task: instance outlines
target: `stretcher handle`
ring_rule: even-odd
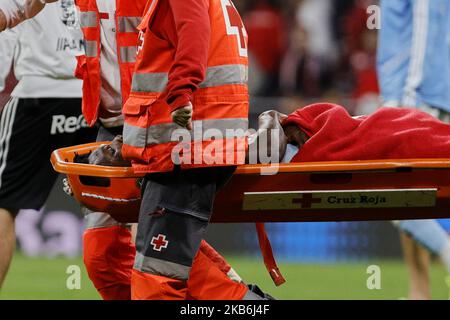
[[[392,159],[387,160],[363,160],[345,161],[323,162],[286,163],[278,164],[277,173],[297,173],[302,172],[306,173],[327,172],[335,172],[388,171],[395,171],[401,169],[409,168],[419,170],[435,169],[450,170],[450,159]],[[262,169],[267,172],[271,172],[274,165],[267,165],[258,164],[254,165],[243,165],[238,167],[235,174],[261,174]]]
[[[409,168],[419,170],[435,169],[450,170],[450,159],[404,159],[344,161],[324,162],[314,162],[296,163],[276,164],[277,173],[289,173],[346,172],[377,171],[395,171],[401,169]],[[136,174],[131,167],[113,167],[73,163],[74,153],[83,154],[88,153],[109,142],[97,142],[59,149],[54,151],[51,156],[51,162],[56,172],[67,174],[77,174],[102,177],[121,178],[141,177],[145,174]],[[242,165],[238,167],[235,174],[255,174],[260,175],[262,171],[271,172],[274,165],[251,164],[253,165]]]
[[[100,177],[111,178],[135,178],[144,176],[146,174],[136,174],[131,167],[117,167],[93,165],[78,163],[73,163],[73,160],[75,153],[80,154],[86,154],[96,149],[103,144],[110,142],[97,142],[81,145],[64,148],[55,150],[51,155],[51,162],[54,169],[57,172],[70,175],[71,174]]]

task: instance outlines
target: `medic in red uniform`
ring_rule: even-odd
[[[139,48],[130,96],[123,110],[125,119],[123,157],[133,160],[134,171],[147,173],[143,186],[143,195],[136,242],[137,252],[132,275],[132,299],[184,299],[188,298],[205,299],[253,299],[257,298],[245,285],[220,277],[211,281],[206,275],[221,275],[199,265],[198,270],[193,264],[194,258],[202,259],[200,247],[211,213],[215,192],[226,183],[234,171],[236,165],[245,162],[246,141],[245,132],[248,126],[247,51],[247,35],[238,12],[229,0],[155,0],[148,3],[145,16],[139,27],[141,44]]]
[[[86,55],[78,57],[77,76],[84,80],[83,89],[83,113],[89,125],[100,124],[99,140],[111,140],[116,134],[121,133],[123,121],[121,114],[122,103],[128,99],[138,44],[138,32],[136,28],[141,20],[147,0],[123,1],[117,0],[113,3],[99,0],[77,0],[76,3],[80,11],[80,22],[86,42]],[[105,299],[129,299],[131,294],[130,285],[131,273],[135,256],[135,249],[132,243],[129,225],[119,223],[106,213],[90,212],[87,215],[87,228],[83,236],[84,260],[90,278],[101,295]],[[222,298],[220,292],[214,291],[215,283],[219,281],[234,283],[227,275],[237,278],[235,273],[222,257],[203,240],[195,260],[193,274],[202,274],[203,285],[194,282],[194,287],[211,298]],[[112,81],[110,76],[116,76],[120,81]],[[244,290],[245,285],[239,284],[239,289]],[[190,282],[195,281],[196,277],[192,276]],[[199,294],[191,293],[193,298]],[[110,63],[117,59],[116,64]],[[114,88],[114,83],[120,84]]]

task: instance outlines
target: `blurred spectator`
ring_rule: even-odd
[[[251,77],[258,76],[259,81],[253,81],[251,88],[253,94],[268,96],[276,94],[278,89],[278,77],[280,64],[285,47],[287,32],[287,26],[285,25],[283,16],[279,8],[274,1],[266,0],[252,1],[249,10],[244,16],[244,21],[249,37],[249,52],[251,56],[252,63],[251,68]]]
[[[374,0],[357,0],[354,4],[346,14],[342,20],[342,25],[344,33],[344,37],[341,50],[343,50],[345,54],[351,54],[356,51],[361,50],[364,45],[363,34],[367,29],[368,31],[367,24],[368,15],[367,11],[367,7],[376,2],[378,2]]]
[[[339,0],[337,1],[333,1],[333,11],[331,19],[332,29],[334,39],[336,39],[338,45],[342,45],[342,39],[345,35],[345,24],[344,19],[348,16],[348,12],[354,8],[356,0]]]
[[[304,0],[298,2],[295,18],[295,23],[289,38],[289,42],[288,49],[283,59],[280,74],[280,82],[281,92],[286,95],[301,95],[305,98],[319,98],[329,89],[332,82],[335,65],[338,56],[335,47],[334,41],[332,37],[331,26],[332,0]]]
[[[351,96],[353,103],[349,107],[351,112],[357,115],[369,114],[375,111],[378,107],[380,103],[378,82],[376,68],[377,30],[368,30],[367,23],[368,16],[367,11],[367,7],[373,3],[373,0],[357,0],[353,8],[348,13],[343,20],[344,28],[344,40],[342,48],[343,57],[346,61],[343,65],[348,66],[351,73],[352,89]]]
[[[308,48],[308,35],[304,29],[298,25],[297,25],[290,34],[289,46],[282,62],[280,73],[280,86],[283,94],[288,96],[301,94],[306,97],[318,97],[321,91],[320,80],[320,61],[309,53]]]
[[[354,100],[354,108],[353,113],[358,115],[369,114],[375,111],[380,106],[380,100],[379,96],[380,92],[377,78],[376,65],[377,32],[374,30],[365,30],[361,35],[361,48],[355,51],[351,54],[350,61],[354,83],[354,88],[352,96]]]
[[[249,82],[252,96],[275,97],[284,96],[306,102],[329,99],[348,106],[351,112],[365,112],[371,109],[378,100],[379,92],[375,68],[376,32],[367,30],[367,6],[378,3],[378,0],[248,0],[234,0],[235,4],[242,13],[249,36],[250,71]],[[263,106],[252,106],[258,108]]]
[[[297,25],[290,36],[291,41],[287,51],[283,59],[280,72],[280,86],[282,94],[287,96],[300,95],[307,99],[317,99],[324,95],[329,88],[333,78],[333,68],[320,57],[312,55],[308,49],[307,43],[310,36],[306,33],[304,29]]]
[[[299,3],[296,16],[297,24],[301,26],[309,36],[308,35],[307,44],[309,54],[321,60],[326,63],[330,61],[335,61],[336,57],[336,50],[331,27],[331,22],[333,6],[332,7],[333,0],[304,0]]]

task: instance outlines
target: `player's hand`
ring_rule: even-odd
[[[278,116],[280,124],[284,124],[283,123],[288,117],[288,115],[278,112]]]
[[[189,130],[192,130],[192,118],[193,108],[192,103],[189,102],[189,104],[176,110],[171,113],[172,119],[172,121],[180,126]]]

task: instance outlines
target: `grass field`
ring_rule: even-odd
[[[228,259],[247,282],[257,284],[278,299],[398,299],[407,295],[407,283],[406,268],[401,262],[387,261],[372,261],[368,263],[357,263],[320,265],[306,264],[294,264],[280,263],[280,267],[288,282],[279,288],[274,286],[264,267],[263,263],[257,260],[252,260],[234,257]],[[87,277],[81,259],[75,259],[57,258],[53,259],[41,258],[28,258],[17,254],[14,259],[7,279],[0,295],[0,299],[100,299]],[[432,299],[448,299],[448,289],[444,283],[445,270],[438,264],[434,264],[431,269]],[[366,286],[367,275],[366,270],[369,264],[378,264],[381,269],[381,290],[368,290]],[[80,290],[67,290],[66,285],[67,274],[66,270],[69,265],[79,265],[82,269]]]

